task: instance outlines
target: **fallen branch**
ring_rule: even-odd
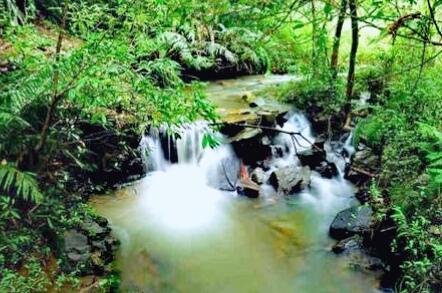
[[[351,167],[351,171],[352,170],[358,173],[374,178],[372,177],[376,177],[374,176],[376,175],[368,171],[366,171],[362,169],[355,167]]]
[[[324,152],[325,151],[318,147],[312,142],[304,136],[301,132],[297,132],[289,131],[273,127],[264,126],[260,125],[256,125],[237,123],[229,123],[229,125],[231,125],[245,128],[249,128],[266,130],[281,133],[287,134],[291,136],[292,136],[292,140],[295,148],[295,152],[297,153],[296,149],[296,145],[295,142],[297,142],[299,146],[300,145],[301,145],[297,139],[296,136],[300,137],[314,148],[320,152]],[[218,125],[221,124],[225,124],[223,123],[217,123]]]

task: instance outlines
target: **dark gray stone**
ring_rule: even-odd
[[[329,232],[332,237],[338,240],[344,239],[357,234],[361,234],[369,230],[371,226],[373,221],[372,214],[372,210],[369,206],[363,205],[365,206],[352,207],[342,211],[337,214],[330,227]]]
[[[64,250],[69,253],[70,252],[88,252],[90,248],[88,244],[88,240],[87,236],[81,233],[76,230],[69,230],[64,233]]]
[[[310,183],[310,178],[311,172],[310,168],[306,167],[302,167],[286,166],[287,167],[280,168],[274,171],[270,176],[269,181],[272,186],[276,189],[279,194],[283,195],[287,195],[299,192],[304,189],[308,187]]]
[[[315,143],[313,148],[312,146],[312,148],[298,153],[297,156],[303,166],[308,166],[313,169],[314,168],[320,166],[320,164],[326,160],[326,153],[323,148],[324,145],[323,142],[319,142],[321,143]]]
[[[118,245],[118,241],[110,234],[111,230],[106,219],[98,217],[97,219],[87,219],[81,224],[80,229],[72,229],[64,232],[61,239],[59,252],[64,260],[61,267],[66,272],[74,272],[80,275],[99,275],[108,270],[108,265],[113,260],[116,249]]]
[[[334,163],[330,163],[326,161],[322,161],[319,166],[315,167],[314,170],[319,173],[322,177],[328,178],[330,179],[338,175],[338,170],[335,164]]]
[[[73,252],[71,252],[67,254],[67,256],[70,261],[77,262],[81,262],[88,261],[90,257],[90,255],[89,253],[85,253],[81,254]]]
[[[385,269],[385,265],[380,258],[376,257],[370,255],[364,247],[362,238],[357,235],[348,238],[340,241],[333,246],[332,250],[336,253],[341,255],[347,259],[349,266],[355,269],[362,271],[376,271]]]
[[[102,226],[98,223],[90,220],[85,222],[81,225],[81,229],[87,233],[88,235],[89,236],[93,238],[99,238],[99,237],[109,233],[111,229],[107,226]]]
[[[337,242],[333,247],[331,250],[337,254],[349,254],[355,251],[357,251],[363,249],[362,241],[361,237],[357,236],[354,236],[347,238]]]
[[[366,174],[369,173],[375,174],[379,170],[380,158],[376,155],[372,149],[362,144],[359,144],[358,148],[353,157],[351,167],[347,171],[345,178],[353,183],[358,186],[362,186],[372,178]],[[361,170],[365,172],[359,172],[356,170]]]
[[[220,161],[214,172],[218,173],[214,176],[210,176],[209,185],[215,188],[222,190],[228,191],[232,191],[236,190],[238,180],[240,171],[240,162],[237,158],[233,157],[228,157]]]

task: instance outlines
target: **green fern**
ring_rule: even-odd
[[[166,58],[161,58],[150,61],[144,61],[139,64],[139,70],[145,72],[154,83],[162,87],[167,87],[179,84],[182,82],[179,75],[181,68],[180,64],[170,59]]]
[[[26,120],[19,116],[15,114],[0,109],[0,132],[4,127],[8,127],[12,124],[24,127],[30,127],[30,125]]]
[[[237,63],[237,56],[231,51],[226,47],[220,44],[213,42],[206,42],[205,45],[205,49],[206,53],[215,58],[220,58],[220,57],[224,58],[227,62],[234,64]]]
[[[38,203],[44,198],[38,187],[38,184],[33,173],[20,171],[15,167],[11,165],[7,164],[2,164],[0,167],[0,188],[5,192],[12,194],[14,194],[24,200],[29,200],[33,202]]]
[[[442,132],[436,128],[424,123],[419,123],[418,125],[421,134],[426,142],[419,143],[419,146],[426,155],[428,162],[427,172],[431,177],[431,181],[438,189],[442,184]]]

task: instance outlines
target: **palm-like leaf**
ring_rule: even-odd
[[[38,187],[38,184],[33,173],[20,171],[15,167],[11,165],[7,164],[2,164],[0,167],[0,186],[5,192],[12,193],[24,200],[29,200],[38,203],[44,198]]]

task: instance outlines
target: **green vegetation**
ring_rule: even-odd
[[[84,267],[69,268],[60,249],[63,233],[89,220],[98,218],[85,202],[91,192],[102,192],[126,177],[103,181],[100,174],[120,174],[128,167],[123,164],[138,157],[138,138],[148,127],[163,125],[174,126],[201,118],[216,121],[215,108],[205,99],[202,80],[265,73],[292,73],[302,75],[304,80],[280,88],[272,94],[302,109],[316,105],[329,116],[343,110],[357,119],[356,140],[373,148],[382,158],[381,172],[372,180],[370,204],[376,209],[378,223],[393,220],[396,233],[390,249],[401,272],[395,289],[401,292],[428,292],[440,290],[442,281],[442,122],[442,2],[437,0],[363,1],[352,0],[264,1],[240,0],[203,1],[181,0],[114,1],[0,0],[0,292],[39,292],[52,289],[61,291],[83,285]],[[109,270],[101,273],[96,290],[107,291],[118,285],[118,278]],[[361,105],[354,102],[366,90],[371,96],[370,103]],[[204,140],[205,145],[216,145],[216,141],[208,134]]]
[[[438,77],[440,64],[436,63],[422,74],[419,81],[420,85],[416,86],[416,77],[412,75],[405,75],[395,78],[381,96],[370,117],[360,122],[357,131],[360,138],[379,150],[382,156],[382,171],[377,180],[373,182],[372,191],[374,204],[381,218],[391,217],[397,225],[397,236],[392,245],[393,252],[398,254],[403,276],[398,288],[406,290],[430,291],[431,287],[440,281],[440,264],[442,253],[440,222],[442,214],[441,171],[442,139],[441,141],[442,102],[440,94],[442,85]],[[398,60],[406,60],[408,56],[404,56]],[[398,64],[401,68],[407,64]]]

